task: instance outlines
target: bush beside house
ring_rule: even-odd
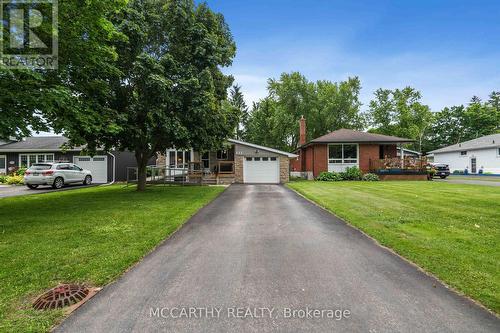
[[[5,176],[0,175],[0,184],[17,185],[23,184],[23,180],[26,169],[24,168],[20,168],[15,172],[9,175]]]
[[[342,172],[338,173],[332,172],[323,172],[315,179],[318,181],[359,181],[361,180],[366,181],[378,181],[379,179],[378,175],[370,173],[363,174],[359,168],[355,167],[351,167]]]

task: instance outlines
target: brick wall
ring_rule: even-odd
[[[311,145],[306,148],[304,152],[304,157],[305,161],[303,165],[304,165],[304,170],[301,171],[313,171],[313,146]]]
[[[313,150],[314,162],[313,171],[314,177],[317,177],[322,172],[328,171],[328,145],[326,144],[315,144],[317,145],[313,145]]]
[[[379,159],[379,157],[380,149],[378,144],[360,144],[359,147],[359,166],[361,170],[365,173],[369,172],[370,165],[369,164],[370,159]]]
[[[301,157],[302,159],[301,153],[302,155],[302,150],[300,150],[298,154],[299,154],[299,157],[295,158],[290,158],[290,170],[293,171],[303,171],[302,168],[302,164]]]

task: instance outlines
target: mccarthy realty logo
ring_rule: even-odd
[[[2,23],[0,39],[0,62],[3,66],[14,69],[24,68],[39,69],[57,69],[58,61],[58,33],[57,29],[58,25],[57,19],[58,15],[58,4],[57,0],[0,0],[0,20]]]

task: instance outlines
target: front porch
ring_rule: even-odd
[[[149,166],[151,177],[148,177],[148,181],[158,183],[206,184],[232,184],[235,180],[235,145],[231,144],[219,150],[204,152],[200,152],[192,150],[181,150],[171,149],[167,150],[165,155],[161,154],[159,155],[155,166]]]
[[[378,175],[381,180],[427,180],[427,159],[424,157],[419,158],[410,156],[405,156],[401,157],[388,157],[381,159],[370,159],[369,164],[369,171]]]

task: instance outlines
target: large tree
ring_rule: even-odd
[[[125,6],[127,0],[89,0],[84,2],[73,0],[59,2],[58,14],[59,18],[58,33],[59,37],[58,70],[17,69],[13,70],[0,66],[0,138],[29,136],[34,131],[54,129],[60,132],[68,123],[68,119],[77,114],[90,121],[84,122],[90,127],[92,114],[100,115],[102,108],[106,107],[109,90],[108,84],[110,75],[118,74],[114,62],[116,58],[113,43],[116,39],[122,38],[110,21],[111,16]],[[98,130],[101,123],[97,122],[92,126]],[[30,6],[37,7],[45,4],[34,3]],[[48,35],[51,31],[44,30]]]
[[[114,19],[119,32],[127,39],[116,43],[117,65],[121,75],[108,77],[112,97],[109,101],[109,109],[103,111],[98,119],[104,121],[106,131],[95,134],[81,127],[71,126],[72,137],[79,138],[95,147],[99,145],[134,151],[138,167],[138,190],[145,190],[147,161],[157,153],[172,147],[180,149],[193,148],[199,150],[216,148],[235,129],[238,119],[237,114],[222,106],[233,78],[223,74],[219,67],[230,65],[235,53],[235,44],[222,15],[212,12],[206,4],[195,5],[192,0],[132,0],[124,11],[120,12]]]
[[[430,108],[420,102],[421,98],[420,92],[410,87],[392,90],[386,89],[378,89],[375,93],[375,98],[369,102],[369,113],[370,123],[372,127],[370,131],[382,134],[410,138],[416,141],[412,148],[422,151],[425,144],[426,139],[434,118]]]
[[[359,100],[360,82],[356,77],[337,83],[326,81],[311,82],[298,72],[282,73],[279,79],[269,79],[268,84],[268,96],[255,105],[249,117],[247,132],[249,140],[262,144],[271,144],[276,147],[285,150],[293,150],[297,148],[299,143],[299,120],[303,115],[307,120],[307,136],[309,140],[340,128],[362,129],[364,125],[364,118],[360,111],[361,104]],[[260,130],[256,123],[262,123],[265,119],[267,122],[265,131]]]
[[[234,107],[239,119],[237,127],[235,131],[236,139],[241,140],[245,138],[245,130],[247,125],[249,114],[248,106],[246,104],[243,94],[241,90],[241,86],[235,85],[230,89],[229,104]]]

